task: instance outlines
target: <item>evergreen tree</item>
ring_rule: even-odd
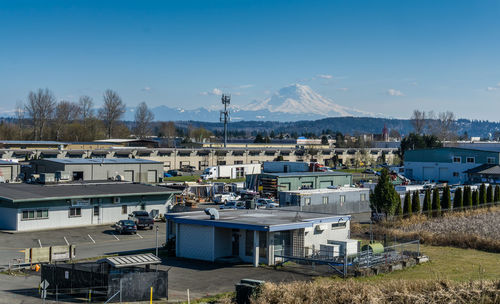
[[[489,203],[493,203],[493,187],[491,184],[487,187],[486,196],[486,202]]]
[[[404,200],[403,211],[403,215],[404,213],[405,217],[411,217],[412,215],[411,196],[410,192],[406,192]]]
[[[429,217],[433,216],[432,215],[431,195],[430,189],[427,189],[425,193],[423,205],[422,213],[426,214]]]
[[[472,195],[472,201],[473,207],[478,207],[479,203],[479,191],[477,190],[473,190]]]
[[[486,187],[484,183],[482,184],[481,185],[479,191],[479,204],[482,205],[486,203]]]
[[[451,211],[452,206],[451,203],[451,199],[450,188],[447,186],[446,186],[443,191],[442,201],[442,205],[445,210],[450,211]]]
[[[388,215],[393,215],[396,210],[397,205],[400,200],[399,194],[395,190],[394,186],[390,180],[388,171],[385,167],[381,172],[378,183],[373,191],[370,196],[370,204],[372,208],[377,212],[382,212]]]
[[[494,194],[494,200],[496,206],[500,201],[500,186],[496,184]]]
[[[415,191],[413,192],[412,203],[412,213],[415,214],[419,214],[420,212],[420,206],[419,191]]]
[[[462,210],[463,206],[463,201],[462,188],[460,187],[458,187],[455,192],[454,196],[453,205],[453,211],[458,211]],[[464,195],[466,192],[466,187],[464,190]]]
[[[464,189],[464,207],[472,209],[471,208],[473,207],[472,190],[470,186],[466,186]]]
[[[432,203],[432,213],[434,217],[440,216],[441,212],[440,194],[438,189],[436,187],[433,192]]]
[[[401,199],[399,195],[398,196],[398,200],[397,205],[395,209],[395,214],[398,218],[402,218],[403,214],[403,210],[401,202]]]

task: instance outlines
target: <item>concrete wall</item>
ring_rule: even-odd
[[[217,258],[231,256],[232,254],[232,231],[231,229],[221,228],[215,228],[214,233],[215,233],[214,238],[215,245],[214,250],[214,258],[217,259]]]
[[[413,180],[422,181],[447,181],[452,184],[457,183],[465,183],[468,179],[468,175],[463,172],[481,165],[476,163],[455,163],[411,162],[405,162],[405,176]],[[454,176],[454,172],[457,176]]]
[[[345,228],[332,228],[332,223],[325,224],[327,228],[321,231],[316,230],[314,226],[312,230],[305,231],[304,242],[304,246],[311,248],[314,246],[315,249],[319,249],[320,244],[327,244],[327,240],[341,240],[339,241],[345,240],[349,238],[350,225],[350,221],[347,221]]]
[[[176,255],[179,257],[210,261],[214,261],[214,227],[197,225],[183,224],[178,224],[178,229],[176,233]]]

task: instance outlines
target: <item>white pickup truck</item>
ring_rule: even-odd
[[[229,201],[239,200],[241,198],[240,196],[235,194],[236,193],[224,193],[220,194],[216,194],[213,199],[213,202],[219,204],[224,204]]]

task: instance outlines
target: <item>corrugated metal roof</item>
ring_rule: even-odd
[[[332,171],[329,171],[325,172],[298,172],[278,173],[261,173],[267,175],[271,175],[281,177],[289,177],[302,176],[300,177],[309,176],[333,176],[333,175],[337,176],[341,176],[352,175],[351,173]]]
[[[155,161],[151,160],[142,159],[112,158],[103,158],[91,159],[69,158],[60,158],[58,159],[44,159],[44,161],[48,161],[53,162],[65,164],[162,164],[162,162]]]
[[[124,256],[110,257],[103,259],[97,261],[100,263],[109,263],[112,267],[117,268],[131,267],[147,265],[156,264],[161,264],[161,259],[151,253],[146,254],[130,255]]]

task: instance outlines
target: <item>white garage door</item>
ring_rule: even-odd
[[[157,171],[155,170],[148,170],[147,175],[147,182],[149,182],[153,183],[157,182]]]
[[[4,181],[12,179],[11,178],[12,172],[12,168],[10,166],[6,166],[4,167],[0,167],[0,181]]]
[[[127,181],[134,181],[134,171],[132,170],[125,170],[124,173],[124,180]]]
[[[181,257],[188,258],[211,261],[213,260],[214,250],[214,238],[213,227],[208,226],[204,226],[184,224],[179,224],[179,231],[177,233],[178,250],[177,254]]]

